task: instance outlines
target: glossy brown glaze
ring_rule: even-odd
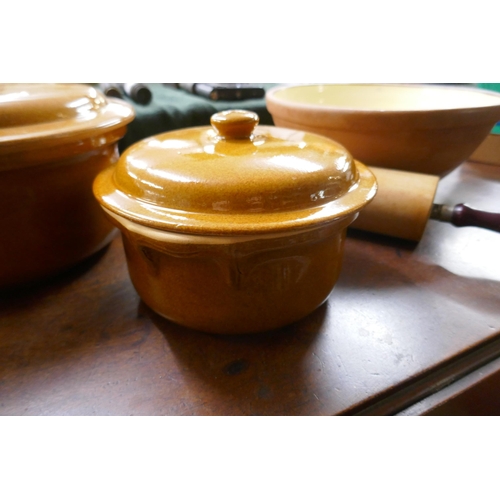
[[[122,232],[132,282],[146,304],[163,316],[182,325],[213,333],[229,334],[262,332],[291,323],[310,313],[326,300],[339,276],[346,228],[375,194],[376,187],[374,177],[367,168],[356,162],[343,147],[323,137],[271,127],[256,127],[259,118],[253,113],[238,110],[215,114],[212,120],[214,129],[203,127],[162,134],[138,143],[127,150],[114,168],[101,173],[94,182],[94,192],[111,220]]]
[[[110,241],[113,228],[94,199],[91,188],[94,177],[102,170],[115,162],[118,157],[117,145],[109,145],[97,150],[77,155],[68,160],[11,170],[0,173],[0,202],[2,243],[0,247],[0,286],[11,286],[37,280],[61,271],[92,254]]]
[[[350,219],[344,219],[339,223],[327,225],[319,229],[296,234],[221,244],[196,242],[187,244],[163,241],[142,236],[121,227],[131,280],[144,302],[161,315],[175,322],[198,330],[221,334],[236,334],[261,332],[285,326],[305,316],[318,307],[326,300],[339,276],[342,260],[345,232]]]
[[[351,154],[338,143],[317,135],[274,127],[256,125],[258,118],[253,112],[253,121],[248,120],[248,112],[233,110],[228,115],[237,117],[225,124],[224,135],[209,127],[200,127],[169,132],[140,141],[126,150],[115,167],[99,175],[94,184],[94,191],[99,202],[112,213],[148,227],[186,234],[248,235],[281,231],[309,229],[313,224],[320,224],[358,212],[375,194],[375,180],[370,171],[363,165],[353,160]],[[239,119],[247,126],[253,125],[252,133],[245,137],[239,135]]]
[[[111,102],[93,88],[81,85],[0,85],[2,101],[0,105],[0,227],[0,287],[11,287],[38,280],[59,272],[79,262],[109,243],[114,229],[104,216],[92,193],[92,181],[99,172],[113,165],[118,159],[117,141],[125,134],[127,124],[133,117],[133,111],[128,105]]]
[[[2,155],[9,153],[21,153],[27,150],[45,149],[50,146],[74,145],[81,141],[90,139],[95,141],[95,145],[103,145],[106,141],[101,141],[100,136],[123,126],[132,120],[134,115],[131,107],[122,101],[108,98],[95,88],[87,85],[73,84],[0,84],[0,110],[0,144],[2,148]]]

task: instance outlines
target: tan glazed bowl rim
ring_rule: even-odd
[[[357,84],[343,83],[325,84],[286,84],[273,87],[266,92],[266,100],[302,110],[311,108],[318,112],[330,113],[334,111],[347,114],[352,113],[371,114],[438,113],[449,112],[453,110],[460,111],[476,110],[480,108],[500,108],[500,93],[468,86],[460,86],[448,84],[433,84],[361,83]],[[367,92],[379,92],[378,99],[374,99],[375,94],[367,97],[361,96],[359,92]],[[419,93],[426,99],[412,101],[407,98],[414,99]],[[312,91],[309,97],[303,93],[304,89]],[[344,93],[337,96],[328,91]]]

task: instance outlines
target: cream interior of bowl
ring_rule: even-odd
[[[318,85],[304,85],[285,87],[276,91],[273,95],[276,99],[297,104],[303,104],[349,110],[384,111],[406,111],[460,109],[494,106],[500,105],[500,94],[490,93],[469,88],[462,88],[449,86],[427,85],[413,85],[409,84],[401,85],[351,84],[341,85],[316,84]]]

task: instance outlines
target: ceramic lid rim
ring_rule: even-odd
[[[323,205],[285,212],[220,214],[178,211],[141,201],[127,195],[114,187],[112,181],[113,167],[102,172],[96,177],[93,185],[94,195],[103,207],[116,214],[144,226],[180,233],[214,235],[218,234],[231,235],[239,235],[286,231],[306,228],[341,219],[358,212],[375,197],[377,186],[375,177],[366,166],[355,160],[353,160],[359,177],[346,194]]]

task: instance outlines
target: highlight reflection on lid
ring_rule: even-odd
[[[235,229],[235,221],[253,226],[280,222],[291,226],[301,211],[318,211],[333,202],[342,199],[359,184],[359,172],[351,155],[338,143],[318,135],[287,129],[258,125],[258,116],[252,112],[238,110],[218,113],[212,117],[212,127],[198,127],[161,134],[137,143],[124,152],[113,172],[106,179],[95,183],[96,194],[105,207],[119,215],[127,216],[151,226],[164,226],[177,231],[198,231],[203,220],[216,230],[225,231],[231,226],[231,231],[243,232],[246,228]]]
[[[59,143],[84,139],[123,126],[134,118],[133,108],[122,101],[110,99],[92,86],[77,84],[0,84],[0,145],[12,151],[23,148],[28,143],[38,142],[43,145],[43,141],[58,139]]]

